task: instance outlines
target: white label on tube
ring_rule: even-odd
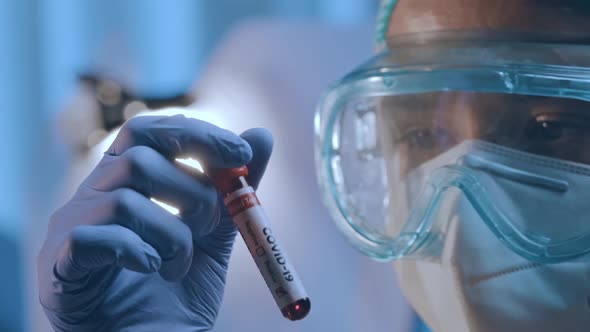
[[[272,232],[268,219],[261,205],[258,204],[246,209],[233,217],[234,222],[237,226],[254,260],[274,298],[280,309],[298,300],[307,298],[307,295],[300,280],[293,267],[276,237]]]

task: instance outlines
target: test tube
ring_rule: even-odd
[[[283,316],[293,321],[302,319],[309,313],[311,304],[306,292],[293,266],[272,230],[268,219],[253,188],[248,184],[245,178],[248,174],[247,166],[236,168],[211,170],[208,174],[216,187],[224,196],[224,203],[240,233],[250,253],[254,260]]]

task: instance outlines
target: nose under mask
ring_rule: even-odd
[[[583,165],[530,154],[480,141],[466,141],[410,172],[402,181],[392,181],[390,185],[392,201],[389,229],[391,233],[408,234],[415,232],[416,237],[444,240],[446,226],[433,219],[440,211],[449,209],[447,205],[441,204],[451,189],[459,189],[479,215],[479,219],[502,241],[513,251],[530,260],[541,263],[553,263],[565,261],[587,254],[590,250],[590,206],[586,200],[590,195],[590,167]],[[418,241],[409,251],[415,253],[432,249]]]

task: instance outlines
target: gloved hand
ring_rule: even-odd
[[[206,176],[183,168],[173,161],[175,157],[192,156],[210,168],[227,168],[248,165],[250,172],[248,182],[254,185],[259,183],[272,150],[272,139],[268,131],[261,129],[248,130],[240,136],[205,122],[180,116],[168,117],[149,117],[134,118],[126,123],[97,167],[81,185],[71,200],[52,216],[45,242],[38,258],[38,279],[40,290],[40,300],[53,327],[58,331],[205,331],[212,328],[222,300],[228,262],[237,230],[226,210],[220,196]],[[181,211],[177,217],[150,201],[151,197],[176,206]]]

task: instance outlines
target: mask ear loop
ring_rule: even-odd
[[[387,33],[389,26],[390,21],[393,11],[397,4],[398,0],[382,0],[378,13],[375,42],[376,40],[376,51],[379,53],[383,52],[387,47],[386,40],[387,42]]]

